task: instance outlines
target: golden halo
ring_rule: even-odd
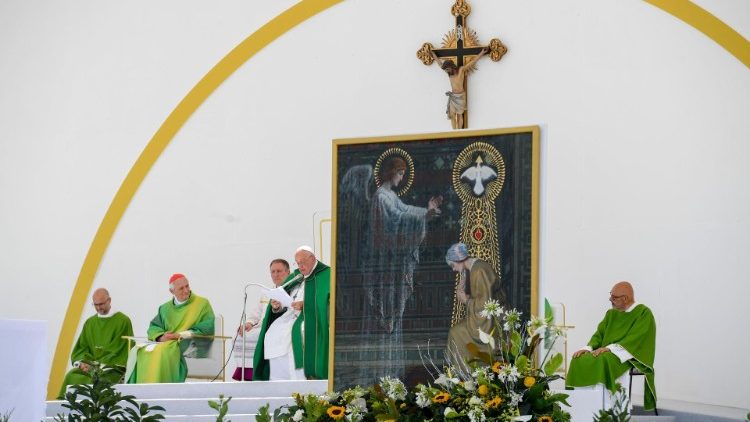
[[[394,147],[388,149],[382,153],[376,162],[374,170],[374,176],[376,185],[379,189],[382,183],[380,176],[380,172],[382,165],[386,159],[392,156],[398,156],[404,159],[407,164],[406,182],[402,184],[402,188],[395,192],[399,197],[405,194],[409,190],[413,183],[415,173],[413,160],[409,153],[400,148]]]
[[[487,184],[485,196],[490,200],[494,201],[502,189],[505,178],[505,165],[503,157],[496,148],[489,144],[482,142],[475,142],[466,147],[458,156],[454,162],[452,178],[454,190],[462,201],[466,202],[475,197],[469,186],[461,181],[460,176],[465,169],[474,165],[477,156],[481,156],[484,163],[496,169],[497,178]]]

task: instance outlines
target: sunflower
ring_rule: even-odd
[[[477,391],[480,396],[484,396],[488,394],[489,392],[489,387],[486,385],[483,384],[479,386]]]
[[[447,403],[450,398],[450,394],[446,392],[442,392],[437,394],[431,400],[435,403]]]
[[[536,383],[536,379],[532,376],[528,376],[524,378],[523,383],[526,388],[531,388]]]
[[[499,396],[495,396],[494,398],[490,400],[485,403],[485,407],[488,409],[492,408],[496,408],[502,404],[503,403],[503,399]]]
[[[538,420],[538,422],[553,422],[553,420],[551,416],[540,416]]]
[[[343,418],[345,414],[345,408],[340,406],[331,406],[327,411],[328,416],[335,420],[338,420]]]
[[[493,364],[491,369],[494,373],[499,374],[503,365],[502,364],[502,363],[498,361]]]

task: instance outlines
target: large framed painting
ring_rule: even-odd
[[[337,391],[357,385],[370,386],[384,376],[398,377],[409,386],[428,381],[428,367],[443,365],[450,359],[450,327],[468,323],[467,307],[471,307],[468,297],[491,297],[507,308],[516,308],[526,316],[536,312],[537,296],[539,149],[539,127],[533,127],[335,140],[333,148],[333,260],[332,316],[333,324],[332,388]],[[494,282],[479,285],[478,279],[471,282],[446,260],[446,251],[456,243],[465,243],[468,255],[482,262],[487,274],[494,273]]]

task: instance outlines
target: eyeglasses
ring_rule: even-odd
[[[618,300],[626,296],[627,295],[614,295],[610,293],[609,297],[614,300]]]
[[[94,303],[91,304],[95,307],[98,307],[106,305],[109,301],[111,299],[108,299],[103,302],[99,303],[94,302]]]

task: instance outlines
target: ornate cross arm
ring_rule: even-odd
[[[493,38],[487,46],[467,47],[463,48],[464,56],[470,51],[479,50],[473,54],[477,54],[482,48],[487,47],[489,51],[488,55],[492,61],[497,62],[507,53],[508,49],[498,38]],[[425,65],[431,65],[434,61],[433,53],[439,57],[455,57],[448,54],[454,49],[446,48],[435,49],[431,43],[424,43],[420,49],[416,53],[417,58]]]

